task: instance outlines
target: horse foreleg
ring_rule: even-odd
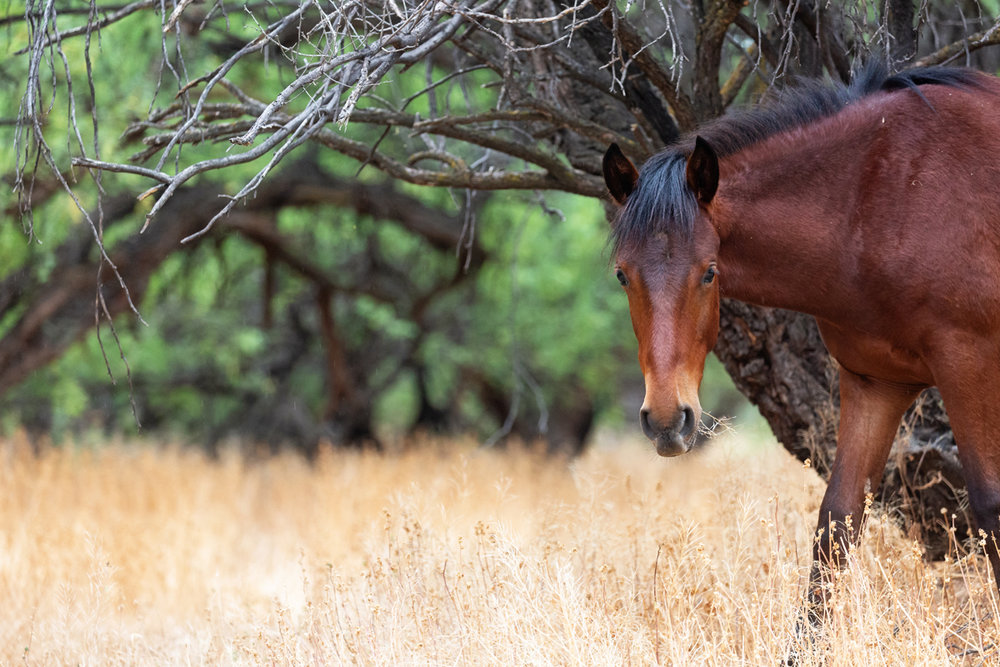
[[[828,487],[822,501],[813,553],[813,568],[810,578],[809,597],[811,621],[822,609],[826,601],[828,574],[833,570],[843,567],[848,550],[860,531],[866,492],[874,492],[880,482],[889,452],[903,414],[919,393],[919,388],[899,386],[862,376],[841,368],[840,377],[841,408],[837,448]]]

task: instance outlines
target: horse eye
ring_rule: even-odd
[[[622,286],[628,286],[629,282],[623,271],[619,268],[616,272],[616,277]]]
[[[714,266],[710,266],[704,275],[702,280],[703,284],[708,285],[712,283],[716,276],[717,272]]]

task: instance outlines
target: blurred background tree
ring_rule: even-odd
[[[601,154],[614,140],[637,162],[706,121],[800,75],[846,80],[857,63],[877,58],[893,69],[913,64],[961,64],[997,71],[997,1],[923,2],[876,0],[851,3],[711,0],[668,1],[426,0],[97,2],[8,1],[0,26],[0,74],[7,92],[0,100],[6,190],[0,197],[7,223],[0,228],[0,413],[6,427],[58,434],[145,428],[214,445],[230,435],[314,454],[319,443],[374,444],[415,431],[473,432],[490,444],[512,436],[544,439],[552,451],[578,453],[598,420],[619,420],[642,390],[625,303],[609,275]],[[757,406],[785,448],[826,475],[834,446],[836,374],[810,317],[725,301],[717,354],[741,394]],[[947,545],[938,509],[962,507],[955,447],[935,393],[928,394],[909,419],[882,488],[904,498],[902,516],[926,526],[932,544]],[[735,403],[716,364],[705,383],[720,405]]]

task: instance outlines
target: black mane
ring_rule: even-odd
[[[932,67],[909,70],[890,76],[883,67],[868,66],[856,75],[850,85],[805,79],[794,87],[783,90],[759,106],[729,114],[698,129],[697,134],[706,140],[720,157],[731,155],[776,134],[834,115],[853,102],[879,91],[910,89],[923,98],[918,85],[976,86],[975,71],[962,68]],[[649,236],[661,232],[691,234],[699,207],[686,182],[685,170],[687,157],[692,149],[695,135],[690,133],[651,158],[642,166],[637,185],[620,211],[611,231],[615,255],[623,248],[636,246]]]

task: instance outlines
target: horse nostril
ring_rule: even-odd
[[[659,434],[657,430],[654,430],[649,421],[650,410],[644,408],[640,410],[640,420],[641,428],[645,436],[651,440],[655,440]]]
[[[696,429],[695,416],[691,407],[687,406],[683,406],[681,412],[678,428],[678,434],[682,439],[687,437]]]

